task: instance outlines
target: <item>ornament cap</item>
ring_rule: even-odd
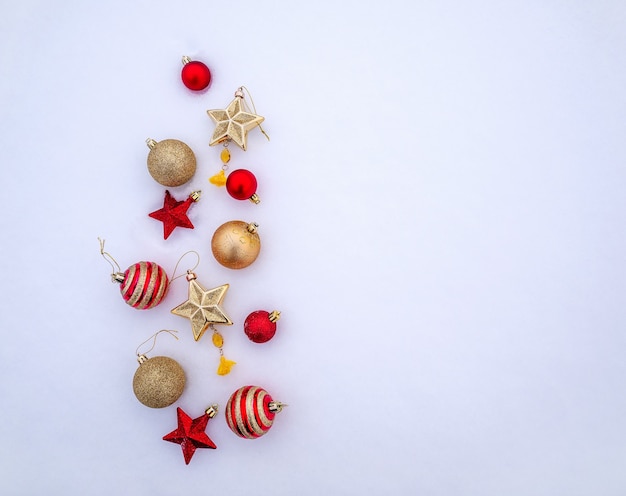
[[[218,404],[214,404],[212,405],[206,409],[205,413],[207,414],[210,419],[215,417],[217,415],[218,411]]]
[[[149,359],[147,356],[142,354],[137,356],[137,361],[138,361],[140,365],[148,361]]]
[[[146,139],[146,143],[149,148],[152,149],[157,145],[157,141],[151,138],[147,138],[149,139]]]
[[[268,406],[270,412],[277,413],[281,412],[283,408],[288,406],[289,405],[279,402],[271,401]]]
[[[281,312],[276,310],[275,310],[271,312],[269,316],[269,320],[274,323],[275,322],[278,320],[279,320]]]
[[[244,96],[243,87],[239,87],[234,94],[235,97],[240,98],[244,98]]]
[[[256,233],[258,229],[259,225],[257,223],[253,222],[253,223],[248,224],[246,228],[248,232],[252,233]]]
[[[183,56],[182,57],[182,64],[185,65],[191,62],[191,58],[186,55],[185,55]]]
[[[186,279],[187,281],[191,281],[197,279],[197,277],[195,273],[190,270],[187,271]]]
[[[199,200],[201,196],[201,190],[195,190],[197,191],[193,191],[189,196],[190,197],[192,201],[196,202],[199,201]]]
[[[111,273],[111,278],[112,282],[123,283],[125,279],[125,276],[123,272],[116,272],[112,274]]]
[[[252,203],[257,204],[259,204],[261,200],[260,200],[259,196],[255,193],[249,199]]]

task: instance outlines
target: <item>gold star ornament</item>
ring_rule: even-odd
[[[226,109],[207,110],[207,113],[216,125],[209,145],[212,146],[231,140],[245,151],[247,147],[247,135],[248,131],[264,122],[264,117],[246,111],[244,103],[243,93],[240,88],[235,94],[235,99],[230,103]]]
[[[221,324],[232,325],[233,323],[220,306],[227,290],[229,287],[229,283],[212,289],[207,290],[196,281],[196,276],[192,271],[187,271],[187,279],[189,283],[188,294],[188,300],[171,310],[173,314],[190,319],[193,334],[196,341],[200,339],[211,324]]]

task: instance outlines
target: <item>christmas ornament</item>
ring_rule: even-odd
[[[196,279],[196,274],[188,269],[186,277],[189,283],[188,294],[188,299],[170,311],[174,314],[189,319],[194,337],[197,342],[209,327],[213,330],[213,344],[220,350],[220,362],[217,373],[222,376],[228,374],[235,362],[225,359],[223,353],[223,338],[212,324],[221,324],[232,325],[233,323],[220,306],[230,284],[227,284],[208,290],[199,284]]]
[[[130,266],[123,273],[118,263],[111,255],[104,251],[104,240],[100,240],[100,250],[101,254],[111,265],[114,271],[111,275],[112,282],[120,283],[121,295],[126,303],[136,309],[148,309],[152,308],[160,303],[164,297],[168,289],[169,281],[165,270],[160,266],[154,262],[146,261],[140,261]]]
[[[150,352],[154,347],[158,333],[167,332],[177,339],[173,333],[177,331],[162,330],[158,332],[139,346],[136,351],[139,367],[133,376],[133,391],[138,400],[146,406],[153,408],[162,408],[173,404],[182,394],[185,384],[185,374],[178,362],[169,357],[161,356],[149,358],[144,354],[139,354],[139,348],[153,337],[154,342],[151,348],[146,353]]]
[[[261,201],[256,194],[257,180],[253,173],[245,169],[235,170],[226,177],[226,172],[231,156],[228,146],[231,141],[235,142],[245,152],[247,148],[247,134],[249,130],[257,126],[269,141],[269,137],[260,125],[264,118],[257,115],[252,99],[247,88],[241,86],[235,93],[235,98],[225,110],[207,110],[208,114],[216,124],[210,143],[210,147],[221,143],[224,147],[219,155],[222,162],[222,170],[208,179],[211,183],[217,186],[226,186],[228,193],[234,198],[241,200],[248,199],[257,204]],[[254,113],[250,112],[247,108],[244,96],[244,90],[249,94]]]
[[[230,397],[226,406],[225,413],[227,424],[234,433],[242,438],[253,439],[260,437],[266,433],[271,427],[276,413],[280,412],[286,405],[279,402],[275,402],[266,390],[257,386],[244,386],[235,391]]]
[[[261,247],[260,239],[257,232],[258,224],[254,223],[248,223],[236,220],[227,222],[221,225],[215,232],[212,238],[211,245],[213,255],[220,264],[228,268],[235,269],[241,269],[247,267],[255,261],[259,254]]]
[[[181,78],[184,85],[189,89],[195,91],[199,91],[203,90],[209,86],[211,81],[211,73],[208,67],[203,63],[199,61],[193,61],[187,56],[183,56],[182,59],[183,67],[181,73]]]
[[[256,343],[264,343],[272,339],[276,332],[276,323],[280,316],[280,312],[275,310],[270,313],[263,310],[259,310],[249,314],[244,323],[244,331],[250,340]]]
[[[176,227],[181,227],[193,229],[194,227],[192,223],[187,216],[187,212],[192,203],[196,202],[200,199],[201,191],[195,191],[190,194],[186,200],[182,201],[177,201],[166,189],[163,206],[162,208],[149,214],[149,216],[163,222],[164,239],[167,239]]]
[[[218,405],[214,404],[206,410],[204,414],[198,418],[192,419],[179,407],[177,409],[177,416],[178,428],[163,437],[163,440],[178,444],[180,444],[186,464],[188,465],[197,448],[205,448],[216,449],[216,445],[208,436],[205,432],[209,419],[213,418],[217,413]]]
[[[194,154],[190,147],[181,141],[174,139],[168,139],[158,142],[152,139],[147,139],[146,142],[150,150],[147,159],[147,163],[148,169],[152,177],[159,183],[168,187],[172,187],[179,186],[189,181],[193,176],[196,170],[196,159]]]
[[[230,103],[226,109],[206,110],[209,117],[215,122],[216,126],[210,141],[209,145],[212,146],[223,143],[227,141],[232,141],[245,151],[247,147],[247,132],[260,124],[264,121],[264,117],[248,111],[244,100],[243,85],[235,93],[235,99]]]
[[[257,181],[253,173],[245,169],[238,169],[229,173],[226,180],[226,188],[230,196],[238,200],[249,200],[256,204],[260,203],[260,198],[256,195]]]

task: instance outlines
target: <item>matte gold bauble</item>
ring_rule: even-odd
[[[248,223],[241,221],[229,221],[220,226],[214,233],[211,243],[213,254],[217,261],[222,265],[231,269],[241,269],[247,267],[255,261],[260,251],[261,246],[260,239],[257,233],[258,224],[252,223]]]
[[[152,177],[159,183],[165,186],[172,187],[179,186],[189,181],[193,176],[196,170],[196,159],[194,154],[190,147],[181,141],[174,139],[168,139],[157,142],[151,139],[147,139],[147,144],[150,149],[147,159],[147,167]]]
[[[185,375],[181,366],[174,360],[168,357],[162,356],[147,358],[144,354],[138,357],[140,365],[133,378],[133,390],[138,400],[143,404],[152,408],[162,408],[170,405],[176,401],[182,394],[185,384]]]

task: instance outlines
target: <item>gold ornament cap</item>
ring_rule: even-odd
[[[257,232],[258,228],[258,224],[236,220],[224,223],[216,230],[212,238],[211,245],[212,251],[214,256],[219,263],[225,267],[232,269],[241,269],[249,266],[256,260],[260,252],[261,244],[259,236]]]
[[[195,155],[189,146],[180,140],[172,139],[168,139],[158,142],[150,138],[146,140],[147,145],[150,149],[147,159],[147,164],[148,170],[152,177],[159,183],[168,187],[173,187],[182,185],[189,181],[195,173],[196,169],[196,159]]]
[[[278,321],[280,317],[281,313],[280,311],[276,310],[275,310],[270,313],[268,319],[269,317],[270,322],[274,323]]]
[[[213,418],[217,415],[218,411],[218,404],[213,404],[205,410],[205,412],[211,420]]]
[[[281,412],[283,408],[288,406],[287,404],[280,402],[275,401],[271,401],[268,405],[268,408],[270,412],[277,413]]]

